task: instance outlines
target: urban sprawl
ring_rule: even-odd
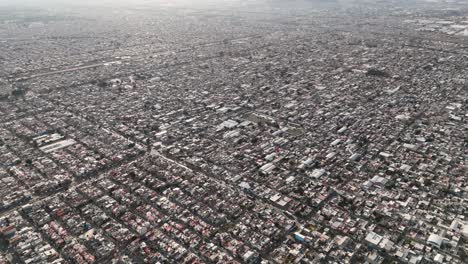
[[[236,1],[206,6],[154,5],[77,7],[66,9],[0,7],[0,263],[267,263],[468,263],[467,103],[468,85],[468,6],[460,1],[372,1],[349,5],[304,1],[304,8],[284,1]]]

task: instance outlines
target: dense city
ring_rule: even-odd
[[[67,263],[235,263],[264,264],[297,263],[456,263],[468,263],[468,124],[468,3],[464,1],[336,1],[222,0],[198,5],[169,1],[165,2],[85,6],[0,6],[0,264]]]

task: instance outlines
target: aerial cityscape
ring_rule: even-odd
[[[468,6],[468,0],[153,0],[82,0],[0,0],[0,264],[69,263],[188,263],[247,263],[251,264],[314,263],[411,263],[468,263]]]

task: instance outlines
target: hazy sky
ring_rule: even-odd
[[[0,0],[0,4],[17,5],[64,5],[68,4],[79,5],[101,5],[124,4],[128,4],[132,5],[139,4],[149,4],[156,3],[154,4],[169,3],[182,3],[186,4],[191,3],[195,3],[200,4],[210,2],[212,3],[217,2],[229,2],[240,1],[238,0],[178,0]],[[246,0],[246,2],[252,2],[247,0]],[[261,0],[254,0],[257,1],[263,1]]]
[[[28,6],[50,8],[54,8],[78,6],[88,6],[90,5],[104,7],[104,8],[113,6],[124,7],[153,6],[175,6],[196,7],[200,8],[207,7],[228,7],[238,7],[255,6],[259,7],[266,6],[277,8],[309,8],[323,5],[328,7],[333,6],[349,6],[360,2],[361,4],[370,5],[377,2],[391,2],[387,0],[304,0],[0,0],[0,6]],[[402,3],[408,3],[435,1],[444,1],[442,0],[393,0]]]
[[[32,5],[36,6],[41,5],[45,5],[49,6],[56,5],[104,5],[110,6],[111,5],[139,5],[143,4],[147,5],[152,4],[158,5],[162,4],[167,5],[197,5],[214,4],[218,5],[229,4],[265,4],[274,2],[281,3],[316,2],[325,2],[348,1],[352,0],[0,0],[0,4],[17,5],[15,6],[24,5]]]
[[[256,5],[285,4],[298,4],[320,2],[353,1],[351,0],[0,0],[0,5],[21,6],[30,6],[55,7],[76,5],[83,6],[81,5],[108,6],[133,6],[148,5],[161,6],[159,5],[168,6],[195,6],[199,7],[208,6],[243,6],[252,4]]]

